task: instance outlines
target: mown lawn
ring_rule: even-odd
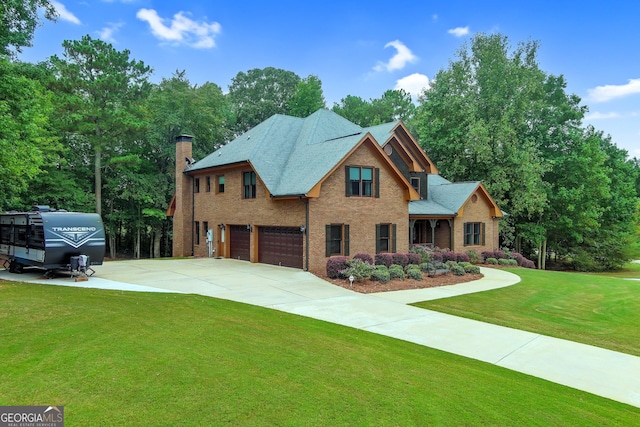
[[[263,308],[193,295],[149,294],[0,282],[0,405],[65,405],[66,426],[87,426],[322,425],[632,425],[640,416],[640,409],[487,364],[386,337]]]
[[[432,301],[427,301],[414,304],[419,307],[533,332],[601,347],[634,355],[640,356],[640,281],[626,280],[598,275],[533,270],[517,268],[508,270],[520,276],[523,280],[517,285],[491,291]]]

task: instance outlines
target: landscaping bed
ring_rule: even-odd
[[[483,274],[466,274],[463,276],[456,276],[452,274],[440,275],[433,277],[428,277],[427,274],[423,274],[423,280],[420,281],[411,279],[400,280],[398,279],[385,283],[376,282],[368,279],[361,282],[354,282],[352,287],[347,279],[332,279],[325,276],[318,276],[321,278],[338,286],[361,293],[371,293],[403,290],[429,288],[457,284],[477,280],[482,278]]]

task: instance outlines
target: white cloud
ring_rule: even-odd
[[[81,24],[81,21],[72,13],[61,3],[57,1],[53,0],[49,2],[55,9],[60,19],[69,22],[76,24]]]
[[[395,55],[386,63],[379,62],[373,69],[376,71],[386,71],[390,72],[395,70],[399,70],[405,67],[407,63],[412,63],[417,61],[418,57],[413,54],[410,49],[406,47],[403,43],[397,40],[385,44],[385,48],[390,47],[394,47],[397,51]]]
[[[437,20],[438,22],[438,16],[437,14],[433,14],[432,17],[432,21],[436,22]]]
[[[118,23],[109,23],[108,26],[103,28],[97,32],[98,37],[102,40],[106,42],[113,43],[117,43],[113,35],[118,32],[118,31],[125,23],[120,22]]]
[[[457,37],[461,37],[467,35],[469,32],[469,27],[467,26],[465,27],[458,27],[451,29],[450,28],[447,32]]]
[[[428,77],[423,74],[415,73],[400,79],[396,81],[395,89],[402,89],[409,93],[416,99],[421,95],[424,89],[428,89],[430,85],[430,81]]]
[[[586,120],[611,119],[614,118],[620,118],[621,116],[620,114],[616,112],[602,113],[595,111],[597,112],[589,113],[583,118]]]
[[[598,86],[595,88],[588,90],[588,98],[594,102],[605,102],[615,98],[623,97],[628,95],[640,93],[640,79],[629,79],[627,84],[623,85],[610,85]]]
[[[136,13],[137,18],[148,23],[154,36],[161,40],[170,42],[174,44],[184,44],[196,48],[210,48],[215,47],[215,36],[221,32],[221,28],[220,24],[216,22],[208,23],[195,21],[186,16],[182,11],[175,14],[170,22],[170,26],[165,25],[166,19],[159,17],[156,11],[152,9],[141,9]]]

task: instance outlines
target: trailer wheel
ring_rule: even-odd
[[[9,272],[17,274],[22,274],[23,270],[23,265],[16,261],[17,260],[12,260],[9,267]]]

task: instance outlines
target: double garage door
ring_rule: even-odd
[[[263,263],[303,269],[303,234],[298,227],[258,227],[258,262]],[[249,260],[250,258],[250,232],[246,226],[230,226],[230,246],[231,258]]]

